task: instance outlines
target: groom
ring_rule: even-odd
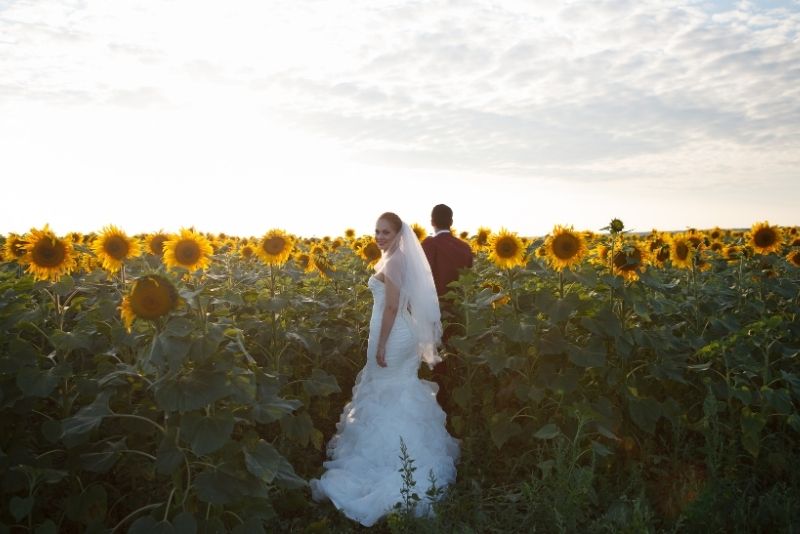
[[[442,317],[453,316],[455,312],[452,302],[444,296],[448,291],[448,284],[458,279],[460,270],[472,267],[473,261],[473,255],[470,246],[460,239],[452,235],[451,230],[453,213],[451,208],[443,204],[437,204],[432,210],[431,221],[435,234],[424,239],[422,246],[431,268],[442,313]],[[437,400],[442,407],[447,411],[449,406],[444,382],[448,373],[448,361],[444,360],[434,367],[434,378],[439,385]],[[446,343],[453,331],[452,324],[444,330],[442,342]]]
[[[422,246],[431,268],[437,292],[440,299],[448,292],[447,284],[458,279],[459,271],[464,268],[471,268],[473,261],[473,257],[471,249],[467,243],[452,235],[451,230],[453,213],[451,208],[443,204],[439,204],[433,207],[431,218],[431,223],[434,228],[434,235],[428,237],[423,241]]]

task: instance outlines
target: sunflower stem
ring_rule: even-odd
[[[515,318],[518,318],[518,303],[516,295],[514,288],[515,268],[513,267],[506,270],[508,279],[509,293],[511,297],[512,301],[512,309],[514,313]]]
[[[136,515],[142,512],[155,509],[165,504],[162,502],[144,506],[132,512],[124,518],[111,530],[111,534],[114,534],[123,524]]]
[[[614,276],[614,250],[616,238],[616,232],[612,229],[610,231],[611,237],[609,250],[608,252],[609,270],[612,277]],[[613,310],[614,299],[615,295],[615,291],[613,285],[610,285],[610,303]]]
[[[273,310],[271,313],[271,353],[273,361],[274,370],[277,375],[280,371],[280,356],[277,350],[277,312]],[[274,300],[276,294],[275,289],[276,282],[275,267],[271,262],[270,267],[270,297]]]
[[[563,301],[564,295],[564,283],[563,270],[559,270],[559,293],[560,299],[562,299]]]
[[[743,278],[743,273],[744,255],[740,254],[739,260],[738,273],[738,292],[737,311],[741,313],[742,302],[744,297]]]
[[[171,503],[176,489],[177,488],[173,487],[169,495],[166,503],[165,510],[163,518],[163,521],[166,521],[168,519]]]
[[[699,304],[698,299],[697,286],[696,275],[697,277],[696,258],[696,254],[692,256],[691,281],[691,289],[694,302],[694,315],[696,332],[700,330]],[[695,252],[699,253],[699,249]]]

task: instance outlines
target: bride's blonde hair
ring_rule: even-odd
[[[402,225],[402,221],[400,217],[396,214],[392,212],[386,212],[379,216],[378,220],[385,220],[390,223],[390,224],[396,232],[400,232]]]

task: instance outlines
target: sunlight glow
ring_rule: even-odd
[[[59,232],[96,230],[111,222],[134,232],[195,226],[203,230],[258,236],[273,226],[304,235],[340,234],[348,226],[370,234],[375,216],[386,209],[427,227],[431,206],[442,201],[454,207],[456,227],[472,231],[483,225],[541,236],[558,223],[596,230],[617,216],[636,229],[749,225],[756,219],[794,225],[800,160],[796,83],[770,65],[797,63],[800,17],[778,2],[774,9],[749,3],[721,6],[604,3],[478,2],[460,8],[446,3],[251,1],[229,4],[180,0],[157,5],[91,0],[80,5],[56,2],[16,2],[0,8],[0,170],[14,200],[0,214],[0,232],[21,232],[48,222]],[[33,186],[41,194],[33,204],[24,198]]]

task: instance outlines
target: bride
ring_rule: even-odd
[[[459,444],[445,429],[445,414],[436,401],[437,384],[417,378],[420,360],[432,367],[440,360],[436,349],[441,337],[440,315],[437,296],[429,265],[416,235],[396,214],[388,212],[380,216],[376,225],[376,240],[383,256],[376,265],[376,272],[368,281],[374,300],[370,323],[366,363],[358,375],[352,391],[352,400],[344,407],[336,433],[328,444],[329,461],[324,462],[325,473],[319,478],[311,481],[312,495],[316,501],[328,499],[347,516],[366,526],[371,526],[400,502],[402,484],[400,446],[402,438],[415,468],[416,492],[423,497],[415,509],[417,516],[431,513],[430,504],[424,496],[429,484],[429,472],[433,472],[437,487],[445,487],[455,480]]]

